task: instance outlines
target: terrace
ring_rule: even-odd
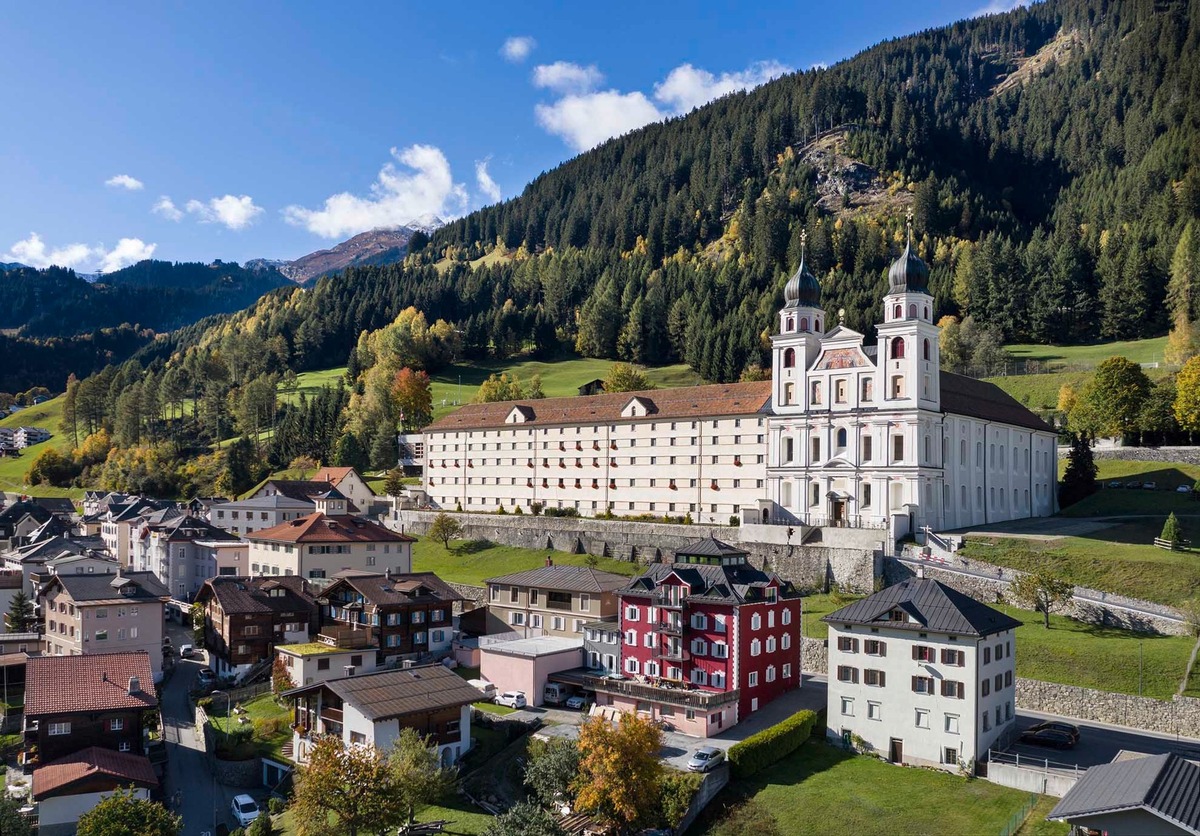
[[[740,689],[735,689],[720,692],[707,691],[686,687],[674,687],[667,685],[656,685],[621,679],[588,675],[584,675],[582,679],[585,687],[600,692],[687,708],[709,710],[732,703],[736,703],[740,697]]]

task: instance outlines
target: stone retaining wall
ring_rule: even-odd
[[[801,668],[802,672],[819,675],[827,675],[828,667],[828,659],[827,640],[804,637],[800,640],[801,660]]]
[[[470,602],[474,602],[476,606],[484,602],[486,597],[486,588],[481,586],[476,586],[447,582],[448,586],[465,599]]]
[[[765,564],[801,589],[824,590],[834,583],[843,589],[864,592],[872,592],[879,569],[878,552],[870,549],[766,543],[745,539],[739,527],[648,523],[623,520],[456,513],[455,517],[464,527],[464,539],[483,540],[531,549],[546,549],[578,554],[590,554],[645,564],[661,557],[668,558],[678,549],[709,535],[746,549],[755,565]],[[411,534],[425,535],[438,512],[398,510],[385,520],[388,527]]]
[[[1086,623],[1140,632],[1170,635],[1189,635],[1189,629],[1186,622],[1121,608],[1127,606],[1179,617],[1179,612],[1156,603],[1075,586],[1076,597],[1061,614]],[[954,557],[946,568],[935,562],[919,562],[925,575],[985,603],[995,603],[1006,600],[1010,583],[1025,573],[979,560]],[[915,576],[917,567],[890,556],[882,560],[885,585],[890,586]],[[949,570],[956,567],[991,574],[996,577],[979,577]]]
[[[1066,716],[1082,720],[1124,726],[1164,734],[1200,738],[1200,699],[1176,696],[1170,701],[1102,691],[1075,686],[1018,678],[1016,682],[1016,702],[1019,709]]]
[[[221,785],[242,788],[256,788],[262,786],[262,773],[261,758],[255,757],[247,760],[235,761],[224,760],[214,756],[212,760],[215,778]]]
[[[1093,448],[1093,458],[1109,460],[1129,460],[1159,462],[1170,464],[1187,464],[1200,465],[1200,447],[1143,447]],[[1070,447],[1060,447],[1058,451],[1059,458],[1066,458]]]

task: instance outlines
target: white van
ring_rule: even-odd
[[[472,679],[467,682],[475,688],[480,691],[484,700],[490,701],[495,698],[497,691],[496,686],[492,683],[483,679]]]

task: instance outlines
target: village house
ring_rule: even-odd
[[[115,574],[55,574],[42,586],[38,597],[41,607],[48,654],[55,656],[146,652],[150,660],[151,676],[144,678],[147,687],[162,678],[164,622],[164,606],[171,596],[155,576],[148,572],[119,572]]]
[[[1047,816],[1048,820],[1064,822],[1072,826],[1072,833],[1118,836],[1195,836],[1200,833],[1200,765],[1173,753],[1153,755],[1122,752],[1110,763],[1090,767],[1060,800]]]
[[[1015,631],[1021,622],[937,581],[918,577],[894,585],[822,617],[829,627],[828,650],[827,734],[832,739],[885,757],[892,762],[956,771],[975,762],[1015,730]]]
[[[267,496],[262,496],[229,502],[213,509],[211,519],[214,525],[236,535],[244,535],[260,530],[274,527],[278,525],[314,513],[315,505],[311,499],[299,499],[283,494],[278,493]]]
[[[471,747],[471,703],[480,700],[479,692],[455,673],[439,665],[380,671],[318,682],[284,692],[282,696],[292,701],[296,731],[293,742],[294,757],[299,764],[307,763],[316,735],[329,734],[338,736],[347,744],[371,744],[384,751],[389,750],[403,728],[411,728],[423,735],[432,737],[443,765],[455,764]]]
[[[123,502],[111,502],[100,516],[100,535],[108,552],[124,567],[128,567],[142,526],[148,520],[158,523],[182,514],[169,503],[137,497],[131,497]]]
[[[800,686],[800,650],[798,638],[802,602],[792,584],[750,565],[747,553],[710,537],[678,550],[672,563],[651,563],[645,572],[620,591],[621,667],[622,681],[589,675],[584,681],[597,692],[597,705],[609,705],[621,711],[637,711],[671,723],[683,733],[706,737],[728,728],[786,692]]]
[[[312,476],[312,480],[318,482],[327,482],[340,493],[344,495],[361,513],[370,513],[374,504],[381,500],[354,467],[332,467],[326,466],[317,470]]]
[[[38,836],[74,836],[79,818],[119,788],[129,789],[135,799],[149,799],[159,783],[154,767],[146,756],[92,746],[46,764],[34,772],[32,784],[32,798],[38,805]]]
[[[18,449],[22,449],[42,443],[49,440],[52,436],[50,432],[42,428],[23,426],[16,429],[13,439],[14,444]]]
[[[412,570],[411,547],[416,538],[392,531],[367,519],[349,514],[349,501],[334,489],[315,498],[316,511],[310,515],[248,534],[250,570],[253,575],[300,576],[309,580],[322,581],[345,569],[406,574]]]
[[[298,576],[244,577],[219,576],[206,580],[196,598],[204,613],[205,646],[210,652],[210,666],[220,675],[243,676],[256,666],[273,660],[276,645],[307,642],[316,620],[315,602],[306,582]]]
[[[130,558],[131,569],[153,572],[176,599],[187,601],[193,598],[205,580],[218,574],[213,552],[209,548],[198,545],[198,541],[221,541],[238,542],[237,537],[200,518],[178,513],[158,512],[143,519]]]
[[[545,635],[582,638],[584,624],[591,621],[616,619],[619,605],[617,592],[629,583],[628,577],[581,566],[556,566],[548,556],[544,567],[486,579],[488,608],[487,633],[494,634],[513,632],[527,636]]]

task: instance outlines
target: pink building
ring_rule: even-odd
[[[528,705],[535,706],[543,704],[543,692],[551,674],[581,668],[583,661],[583,640],[564,637],[543,636],[487,643],[485,639],[480,641],[480,675],[496,686],[497,693],[512,691],[524,692]]]
[[[619,592],[621,637],[621,679],[589,678],[588,685],[596,689],[597,704],[644,713],[672,724],[681,732],[705,737],[732,726],[752,712],[800,684],[800,599],[792,585],[749,564],[748,554],[710,537],[678,551],[673,563],[657,563]]]

